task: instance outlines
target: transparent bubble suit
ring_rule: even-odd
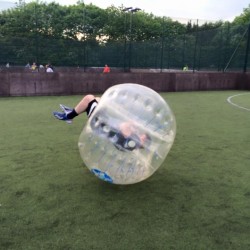
[[[176,123],[174,115],[171,109],[164,99],[155,91],[147,87],[141,85],[129,83],[124,83],[109,88],[102,96],[100,101],[80,134],[78,145],[81,157],[89,170],[102,180],[115,184],[131,184],[143,181],[152,175],[162,164],[173,145],[176,133]],[[123,139],[121,144],[118,142],[121,134]],[[121,128],[125,126],[125,133]],[[132,132],[133,136],[126,136]]]

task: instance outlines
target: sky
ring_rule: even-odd
[[[116,7],[124,6],[125,7],[137,7],[148,13],[151,13],[157,16],[164,16],[179,19],[196,19],[210,21],[216,21],[220,20],[227,21],[233,21],[233,19],[243,13],[243,9],[248,7],[250,0],[174,0],[170,1],[164,0],[84,0],[85,5],[91,3],[101,8],[106,8],[112,5]],[[53,1],[57,2],[62,5],[72,5],[77,3],[77,0],[55,0]],[[6,2],[16,2],[19,0],[6,0],[2,1],[0,0],[0,7]],[[53,0],[41,0],[44,2],[52,2]],[[26,3],[33,1],[34,0],[26,0]]]

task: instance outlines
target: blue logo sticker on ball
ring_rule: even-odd
[[[92,174],[93,173],[102,180],[107,181],[105,182],[113,183],[113,181],[111,177],[104,172],[103,172],[98,169],[91,169]]]

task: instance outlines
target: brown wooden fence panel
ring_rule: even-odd
[[[76,95],[86,93],[102,93],[111,86],[124,83],[135,83],[150,87],[151,88],[158,92],[194,91],[219,90],[232,90],[237,89],[246,90],[250,89],[250,73],[204,73],[200,72],[196,73],[189,72],[153,73],[113,73],[105,74],[93,72],[58,72],[54,73],[36,72],[21,72],[5,71],[0,73],[0,96],[30,96],[53,95]]]

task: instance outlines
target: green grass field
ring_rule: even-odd
[[[217,92],[206,92],[165,93],[161,95],[167,100],[175,114],[177,123],[177,133],[175,143],[163,164],[153,176],[140,183],[127,186],[112,185],[96,178],[83,164],[78,151],[77,142],[86,117],[82,116],[75,119],[71,126],[52,117],[51,112],[58,109],[59,102],[73,107],[82,97],[78,96],[58,97],[28,97],[0,98],[0,139],[0,249],[31,250],[43,249],[130,250],[190,249],[205,250],[210,249],[227,250],[231,249],[240,250],[250,249],[250,112],[231,105],[227,102],[227,97],[248,92],[230,91]],[[233,98],[235,103],[250,108],[250,93]]]

